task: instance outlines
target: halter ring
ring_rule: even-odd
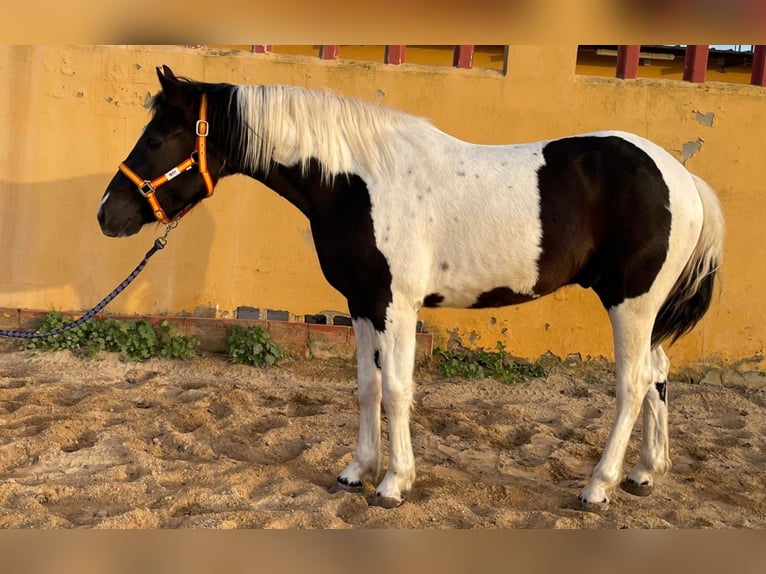
[[[155,193],[156,189],[154,188],[149,180],[144,180],[142,185],[138,186],[138,189],[141,194],[145,198]]]

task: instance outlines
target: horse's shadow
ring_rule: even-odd
[[[0,180],[0,259],[4,280],[0,282],[0,307],[11,308],[74,311],[83,311],[92,307],[120,283],[141,260],[156,238],[164,233],[163,225],[148,226],[135,237],[124,239],[109,238],[102,234],[96,216],[103,192],[113,175],[113,173],[42,182],[19,182]],[[137,279],[104,310],[108,313],[153,313],[166,311],[171,307],[169,283],[173,277],[184,276],[192,286],[206,275],[215,224],[207,206],[202,203],[185,219],[183,228],[170,235],[165,251],[157,254]],[[194,238],[192,248],[185,236]]]

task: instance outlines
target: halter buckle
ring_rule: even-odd
[[[209,126],[207,121],[201,119],[196,121],[195,130],[197,137],[206,137],[209,132]]]
[[[137,188],[143,197],[147,197],[154,194],[156,190],[151,184],[150,180],[144,180],[142,184]]]

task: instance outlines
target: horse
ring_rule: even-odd
[[[171,223],[212,193],[219,179],[239,173],[257,180],[289,201],[308,218],[322,272],[327,281],[346,298],[357,343],[358,441],[354,455],[333,486],[359,493],[367,481],[381,479],[381,403],[389,423],[389,462],[370,504],[396,508],[412,488],[416,473],[409,424],[413,395],[416,322],[420,307],[494,308],[531,301],[572,283],[594,291],[609,314],[613,335],[616,376],[616,416],[601,457],[578,499],[584,509],[606,509],[617,485],[636,495],[650,495],[657,478],[669,470],[667,383],[669,361],[661,343],[671,343],[692,329],[709,308],[722,256],[724,221],[715,191],[659,146],[630,132],[604,131],[515,145],[479,145],[462,141],[439,130],[427,119],[329,92],[282,85],[242,85],[202,82],[176,77],[168,66],[156,68],[161,89],[153,99],[152,117],[106,189],[97,213],[101,230],[106,236],[125,237],[154,222]],[[639,460],[621,483],[622,466],[631,431],[643,406],[643,432]]]

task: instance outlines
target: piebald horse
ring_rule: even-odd
[[[722,254],[724,223],[716,193],[663,149],[641,137],[624,132],[606,131],[517,145],[473,145],[447,135],[422,118],[329,93],[281,85],[239,85],[203,83],[177,77],[167,66],[156,69],[162,89],[154,99],[152,118],[105,191],[97,216],[103,233],[116,237],[132,236],[148,223],[173,221],[212,193],[219,178],[240,173],[256,179],[288,200],[308,218],[321,268],[328,282],[347,299],[357,343],[359,416],[358,442],[354,457],[337,478],[339,487],[360,491],[364,481],[381,479],[381,402],[389,421],[389,463],[372,502],[389,508],[400,504],[416,478],[409,423],[412,402],[416,322],[419,308],[442,306],[472,308],[512,305],[542,297],[569,283],[593,289],[608,312],[613,332],[616,370],[616,417],[601,458],[579,498],[585,508],[605,507],[618,482],[631,430],[643,405],[643,434],[640,458],[623,483],[627,491],[644,496],[652,490],[655,478],[669,470],[666,383],[670,363],[660,343],[674,340],[692,329],[709,307]]]

